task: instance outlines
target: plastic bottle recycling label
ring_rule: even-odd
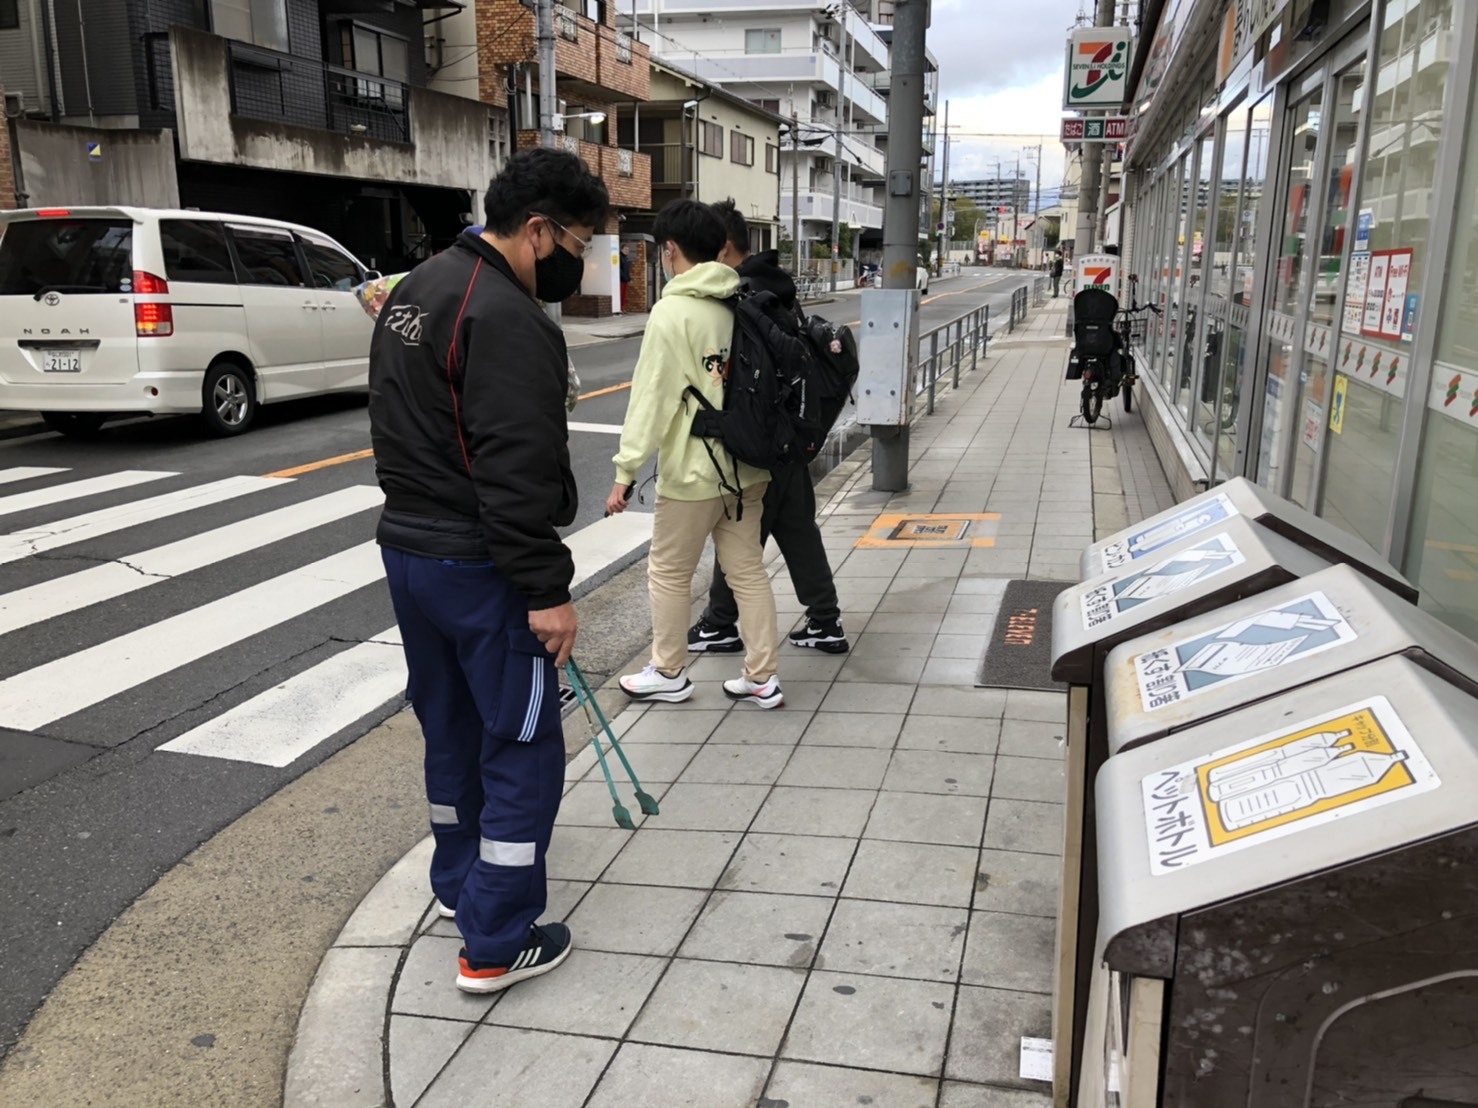
[[[1136,656],[1133,662],[1143,710],[1150,711],[1172,705],[1222,683],[1251,676],[1355,640],[1357,633],[1323,592],[1315,592],[1168,646]]]
[[[1245,848],[1435,789],[1441,782],[1386,697],[1376,696],[1284,730],[1251,739],[1199,759],[1159,770],[1143,779],[1142,788],[1152,874],[1162,875]]]
[[[1180,591],[1245,562],[1245,558],[1232,538],[1225,534],[1218,534],[1134,573],[1109,581],[1086,592],[1081,599],[1084,628],[1091,628],[1107,622],[1139,605]]]
[[[1207,500],[1182,508],[1169,518],[1105,546],[1100,553],[1104,572],[1110,572],[1200,531],[1231,516],[1239,514],[1237,508],[1225,494],[1219,493]]]

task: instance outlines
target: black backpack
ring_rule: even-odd
[[[856,339],[849,327],[835,324],[819,316],[811,315],[802,322],[801,333],[811,349],[816,368],[815,381],[821,437],[812,450],[812,454],[820,448],[851,396],[860,368]]]
[[[745,292],[726,301],[735,314],[722,409],[717,409],[692,385],[685,389],[700,405],[690,432],[705,439],[717,439],[733,459],[734,481],[725,476],[723,464],[704,441],[719,473],[720,488],[739,497],[737,462],[768,470],[807,460],[818,449],[830,427],[822,423],[817,361],[809,341],[803,338],[795,316],[785,310],[772,292]]]

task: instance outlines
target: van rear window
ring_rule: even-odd
[[[11,222],[0,237],[0,295],[37,295],[50,290],[71,294],[130,292],[133,273],[132,251],[133,223],[125,219],[97,218],[46,218]]]

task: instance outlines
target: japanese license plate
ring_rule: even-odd
[[[73,350],[50,350],[42,352],[42,371],[46,373],[80,373],[82,369],[82,360],[80,352]]]

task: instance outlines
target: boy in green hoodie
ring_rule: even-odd
[[[726,697],[766,708],[780,707],[784,700],[776,672],[778,658],[775,602],[763,564],[760,531],[763,498],[770,474],[740,463],[738,475],[745,512],[726,502],[709,449],[722,458],[723,446],[714,439],[706,443],[689,433],[697,405],[685,392],[690,385],[721,409],[733,330],[733,312],[723,301],[737,293],[740,278],[732,268],[716,260],[726,241],[724,225],[706,204],[679,199],[663,209],[653,226],[667,283],[645,330],[617,455],[615,483],[606,507],[614,514],[626,509],[628,490],[642,466],[656,453],[658,462],[654,532],[648,561],[654,642],[652,661],[641,673],[621,677],[620,684],[631,699],[677,703],[691,698],[693,686],[686,673],[692,577],[710,535],[736,599],[748,649],[743,676],[723,683]]]

